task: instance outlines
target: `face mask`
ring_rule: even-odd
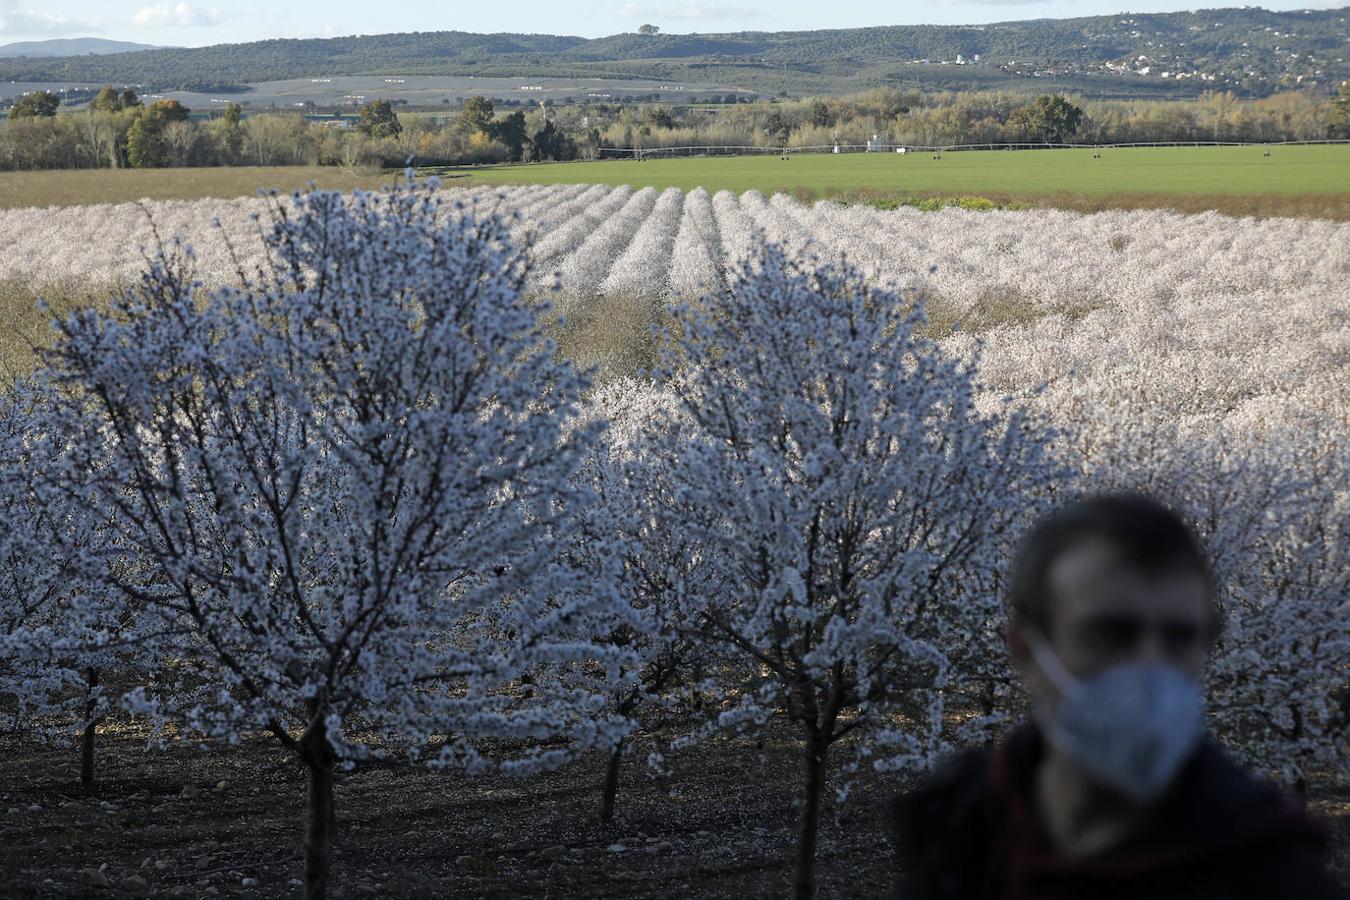
[[[1151,801],[1163,792],[1200,741],[1203,731],[1204,702],[1199,683],[1174,667],[1158,663],[1131,663],[1114,666],[1088,679],[1074,679],[1043,637],[1029,630],[1025,634],[1037,664],[1062,696],[1054,713],[1043,707],[1037,716],[1047,740],[1061,752],[1073,759],[1095,779],[1140,803]]]

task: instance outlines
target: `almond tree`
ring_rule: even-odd
[[[672,249],[670,284],[671,296],[681,300],[696,297],[709,290],[716,290],[720,284],[720,241],[710,196],[704,188],[697,188],[686,195],[681,221]]]
[[[617,671],[624,653],[576,637],[602,629],[581,624],[619,608],[604,580],[569,569],[557,549],[570,518],[587,500],[569,482],[596,428],[564,428],[586,383],[543,335],[539,307],[523,301],[528,265],[508,241],[508,223],[409,185],[383,194],[310,192],[276,208],[266,239],[273,265],[236,288],[206,290],[190,278],[184,259],[162,255],[107,314],[86,309],[59,323],[59,339],[46,360],[68,399],[57,421],[73,439],[43,477],[91,507],[106,508],[117,542],[146,561],[150,577],[103,576],[145,615],[190,624],[192,640],[183,657],[211,675],[182,706],[188,730],[231,741],[264,730],[296,754],[308,771],[304,890],[309,898],[327,894],[335,766],[394,748],[439,764],[479,769],[489,764],[480,740],[503,736],[535,742],[517,769],[554,763],[564,751],[539,748],[538,740],[561,735],[573,749],[615,746],[623,724],[601,714],[604,675]],[[575,676],[558,692],[508,690],[535,666],[572,667],[594,674],[594,684]],[[157,700],[142,695],[128,700],[139,712],[163,712]]]
[[[670,529],[662,514],[672,503],[667,457],[653,450],[653,442],[668,439],[659,424],[675,401],[671,394],[627,378],[598,388],[589,400],[593,415],[605,417],[607,429],[580,473],[598,501],[588,506],[573,535],[575,559],[589,571],[598,571],[608,563],[617,564],[616,581],[621,597],[631,607],[632,621],[619,622],[599,639],[621,646],[632,654],[630,678],[614,680],[609,707],[620,717],[633,720],[638,729],[610,751],[603,786],[599,820],[606,823],[613,820],[623,756],[658,729],[694,713],[684,701],[698,696],[706,670],[722,666],[712,655],[717,649],[701,631],[707,607],[724,597],[726,586],[719,580],[725,569],[714,564],[697,528]],[[649,760],[658,762],[663,756],[654,748]]]
[[[96,731],[117,698],[105,682],[136,683],[150,675],[174,637],[172,626],[136,616],[124,597],[100,577],[89,577],[85,556],[111,563],[114,557],[107,553],[110,533],[97,508],[70,502],[67,497],[45,490],[33,476],[36,462],[59,450],[62,436],[32,427],[48,413],[54,398],[45,385],[23,379],[0,395],[0,514],[6,526],[0,530],[0,694],[13,702],[14,727],[55,743],[79,739],[81,785],[94,788]],[[123,558],[114,563],[130,573],[135,560]]]
[[[598,290],[600,294],[626,296],[650,302],[663,300],[670,292],[670,277],[675,242],[679,232],[686,194],[678,188],[668,188],[660,194],[650,212],[643,219],[623,252],[615,258]]]
[[[817,835],[831,747],[848,736],[876,768],[926,765],[941,745],[943,690],[950,678],[942,641],[969,615],[981,625],[987,606],[949,603],[944,588],[965,570],[994,566],[993,552],[1030,495],[1057,473],[1042,453],[1037,435],[1016,416],[1002,418],[976,411],[973,371],[917,334],[923,315],[902,297],[871,285],[849,264],[799,262],[771,243],[737,273],[727,294],[705,297],[697,310],[684,310],[668,377],[687,420],[662,447],[670,457],[672,496],[663,520],[667,530],[691,529],[724,568],[728,596],[706,610],[706,629],[756,672],[721,721],[727,724],[762,723],[772,712],[784,715],[801,729],[803,755],[802,808],[794,883],[797,898],[814,895]]]
[[[654,188],[647,187],[633,193],[624,204],[586,233],[584,240],[559,264],[559,276],[567,303],[578,302],[587,303],[597,295],[616,261],[620,259],[652,212],[660,195]]]
[[[532,249],[537,266],[535,288],[546,288],[555,280],[556,270],[568,265],[571,256],[587,243],[591,236],[630,202],[635,192],[628,186],[613,188],[596,186],[569,204],[564,204],[564,208],[570,207],[570,216],[563,220],[560,216],[546,234],[542,235]]]
[[[1226,422],[1198,435],[1150,418],[1146,410],[1124,407],[1101,412],[1111,424],[1086,461],[1088,487],[1097,490],[1139,489],[1166,499],[1195,529],[1205,545],[1217,584],[1223,624],[1206,673],[1210,725],[1244,762],[1302,792],[1309,772],[1340,765],[1350,725],[1350,609],[1345,603],[1350,584],[1350,446],[1343,438],[1344,423],[1283,409],[1278,433],[1261,436]]]

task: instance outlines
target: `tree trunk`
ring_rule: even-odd
[[[996,693],[996,685],[994,679],[987,679],[984,683],[984,688],[980,702],[983,716],[987,718],[993,715],[995,707]],[[986,747],[992,747],[994,744],[994,739],[992,731],[986,738],[984,743]]]
[[[335,822],[335,808],[333,792],[333,771],[335,756],[320,722],[302,740],[302,751],[308,774],[307,787],[304,880],[304,895],[307,900],[325,900],[329,881],[331,836]]]
[[[94,756],[97,721],[95,715],[97,704],[93,694],[98,685],[98,670],[92,667],[87,670],[88,692],[85,709],[86,722],[81,739],[81,766],[80,773],[82,786],[87,790],[92,790],[95,784],[94,769]]]
[[[815,726],[808,726],[806,742],[803,803],[795,868],[793,893],[795,900],[813,900],[816,888],[815,862],[821,807],[827,763],[828,744]]]
[[[607,824],[613,821],[616,795],[622,759],[623,745],[622,740],[612,752],[608,762],[603,791],[602,804],[600,814],[600,822]]]

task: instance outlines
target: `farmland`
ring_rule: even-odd
[[[204,169],[122,170],[83,170],[0,173],[0,208],[67,206],[133,202],[141,199],[168,200],[224,199],[254,196],[259,190],[273,188],[284,191],[302,189],[311,182],[323,189],[351,190],[359,188],[375,189],[394,180],[393,176],[355,173],[333,167],[223,167]]]
[[[786,169],[794,188],[977,192],[979,181],[904,182],[912,170],[981,176],[980,165],[1014,165],[1030,191],[1052,184],[1052,162],[1127,166],[1111,190],[1147,186],[1150,161],[1182,156],[1110,153],[1103,159],[1056,153],[882,157],[651,161],[491,170],[486,177],[539,182],[498,186],[450,177],[443,199],[460,204],[437,219],[453,230],[478,213],[507,213],[506,236],[531,248],[524,295],[552,301],[564,318],[551,326],[568,358],[597,369],[597,382],[579,400],[580,420],[607,419],[606,453],[587,459],[586,477],[615,457],[644,477],[595,479],[595,489],[659,515],[656,533],[624,536],[623,551],[660,577],[685,584],[680,603],[736,596],[732,583],[704,582],[692,562],[713,552],[692,537],[704,511],[742,514],[734,481],[685,470],[679,491],[704,501],[675,511],[661,507],[667,461],[700,439],[692,422],[679,419],[681,379],[647,377],[662,345],[648,329],[672,322],[682,301],[767,303],[779,293],[745,288],[766,265],[761,234],[806,268],[845,257],[889,318],[878,334],[903,334],[910,304],[922,299],[927,312],[914,351],[971,366],[972,407],[993,417],[1024,412],[1085,489],[1139,488],[1170,499],[1214,543],[1230,642],[1217,649],[1209,686],[1211,727],[1245,763],[1285,784],[1308,783],[1314,808],[1335,817],[1341,866],[1350,843],[1342,756],[1346,724],[1335,716],[1346,665],[1345,545],[1321,536],[1345,533],[1350,413],[1350,223],[1147,210],[886,210],[832,202],[806,203],[772,189]],[[392,754],[366,758],[338,779],[340,835],[333,854],[342,894],[505,891],[722,894],[783,892],[799,745],[786,714],[737,718],[748,692],[726,693],[716,708],[745,731],[674,746],[700,715],[683,692],[661,699],[685,717],[651,726],[639,740],[668,752],[671,772],[656,778],[630,762],[614,823],[590,824],[605,759],[594,752],[558,772],[474,782],[413,771]],[[106,807],[74,789],[74,755],[15,738],[5,748],[6,863],[22,870],[22,892],[74,895],[103,879],[191,895],[213,889],[246,896],[276,896],[299,872],[298,836],[285,820],[303,791],[295,756],[257,727],[223,725],[235,709],[192,722],[237,746],[199,756],[184,742],[162,757],[142,752],[147,728],[140,718],[112,712],[100,764],[107,766]],[[178,237],[195,247],[195,275],[211,286],[236,284],[274,259],[253,214],[269,215],[263,199],[213,199],[128,202],[0,212],[0,285],[10,286],[5,372],[29,367],[28,342],[48,342],[41,316],[20,307],[47,291],[60,303],[131,282],[146,266],[138,248]],[[879,893],[890,880],[884,802],[922,767],[872,767],[864,732],[840,744],[835,758],[863,761],[853,796],[827,800],[819,882],[827,894]],[[953,672],[946,717],[898,711],[883,719],[928,741],[977,741],[962,725],[976,685],[997,684],[997,712],[1018,715],[1025,701],[1007,684],[995,610],[964,568],[950,585],[968,602],[941,607],[965,640],[941,645]],[[1227,156],[1228,178],[1192,171],[1188,183],[1235,196],[1347,193],[1336,151],[1279,148],[1271,158]],[[798,333],[763,331],[756,344],[718,348],[743,363],[756,353],[847,377],[845,354],[817,352],[821,342],[849,340],[846,320],[826,307]],[[130,360],[158,352],[131,390],[174,376],[179,333],[148,341],[131,334],[99,345]],[[421,726],[399,720],[377,739],[386,682],[343,686],[372,696],[343,738],[380,744]],[[280,679],[256,704],[301,717],[313,695]],[[254,631],[289,628],[290,617],[248,614],[249,631],[222,632],[249,653],[271,652]],[[804,392],[794,407],[766,392],[792,427],[810,428],[820,395]],[[455,283],[465,260],[435,271],[412,268],[416,296]],[[355,371],[419,375],[404,353]],[[572,549],[600,572],[607,543],[582,540]],[[736,519],[737,533],[792,540],[777,518],[756,531]],[[810,478],[825,464],[794,457],[788,440],[791,477]],[[197,821],[204,794],[208,822],[165,834],[160,817]],[[494,393],[526,409],[519,386],[498,374]],[[903,465],[922,464],[925,443],[901,440]],[[696,684],[712,692],[730,664],[721,659]],[[832,163],[872,174],[829,185]],[[367,240],[339,242],[364,261],[376,258]],[[171,415],[160,424],[179,441],[195,437]],[[899,355],[874,378],[898,377],[911,358]],[[1094,179],[1070,171],[1071,189],[1091,194]],[[277,667],[305,662],[278,643]],[[787,581],[770,583],[764,596],[794,596]],[[250,410],[257,395],[241,392],[229,412]],[[376,355],[381,349],[343,335],[345,346]],[[576,524],[617,530],[624,516]],[[877,303],[854,303],[854,316],[878,315]],[[999,445],[1013,459],[1027,447],[1012,440]],[[790,478],[757,496],[797,490]],[[58,841],[77,847],[56,865]],[[1007,551],[993,538],[984,563]],[[305,344],[276,340],[278,354]],[[1050,502],[1028,487],[1028,505]]]
[[[784,194],[720,191],[542,184],[472,190],[454,195],[521,216],[513,231],[519,241],[533,235],[537,288],[555,268],[561,272],[565,306],[579,321],[589,319],[599,303],[611,328],[587,337],[586,346],[636,349],[641,342],[621,328],[645,330],[645,318],[619,315],[615,303],[647,309],[706,290],[749,253],[756,227],[774,240],[811,243],[822,253],[844,252],[879,276],[930,297],[930,314],[936,322],[1028,323],[1056,313],[1111,309],[1126,292],[1148,302],[1184,291],[1191,278],[1211,291],[1247,291],[1258,285],[1303,290],[1312,280],[1336,298],[1345,294],[1339,279],[1345,262],[1348,226],[1301,220],[1239,221],[1216,215],[1190,216],[1158,211],[1110,212],[1088,215],[1052,211],[994,212],[882,210],[833,203],[803,204]],[[210,283],[228,282],[234,273],[233,253],[251,268],[265,258],[252,217],[267,207],[263,200],[248,197],[231,200],[170,201],[0,212],[0,284],[26,287],[28,297],[48,285],[59,293],[126,282],[145,264],[138,248],[151,246],[156,228],[162,238],[180,237],[195,248],[199,270]],[[658,172],[660,163],[622,163],[613,167]],[[50,249],[64,241],[80,248],[79,254],[53,254]],[[33,322],[26,309],[12,310],[10,323]]]
[[[1350,220],[1350,146],[1276,146],[1267,158],[1260,147],[1107,149],[1095,160],[1093,150],[945,153],[939,162],[927,154],[795,154],[786,162],[776,155],[633,160],[431,169],[447,186],[590,183],[644,187],[790,193],[803,198],[836,197],[880,203],[975,196],[1005,208],[1048,207],[1090,212],[1121,208],[1172,209],[1188,212],[1215,210],[1237,216],[1296,216]],[[0,208],[130,202],[142,198],[162,200],[247,197],[261,188],[296,189],[311,181],[324,188],[371,188],[394,181],[397,173],[364,174],[328,167],[227,168],[0,172]]]
[[[1266,158],[1260,146],[1229,148],[1149,148],[1105,149],[1097,160],[1091,148],[1062,151],[948,152],[935,161],[930,154],[792,154],[787,162],[772,153],[754,157],[622,160],[580,164],[562,163],[447,171],[451,184],[460,176],[468,183],[563,183],[575,181],[690,190],[701,186],[711,191],[756,189],[766,193],[806,189],[825,194],[857,191],[1019,195],[1081,194],[1146,195],[1333,195],[1350,194],[1350,146],[1278,147]]]
[[[560,101],[573,99],[611,101],[654,95],[675,100],[693,97],[722,96],[729,92],[749,99],[757,94],[724,84],[630,79],[533,77],[504,77],[401,75],[395,77],[375,74],[290,79],[247,84],[223,93],[167,89],[146,96],[153,99],[172,98],[193,109],[210,110],[231,101],[256,110],[313,106],[324,108],[352,108],[368,97],[392,100],[433,110],[450,103],[456,110],[467,97],[478,95],[498,100],[515,100],[533,104],[541,100]],[[40,90],[98,90],[100,83],[15,81],[0,83],[0,99]]]
[[[1276,391],[1302,404],[1316,397],[1290,373],[1335,373],[1345,364],[1333,350],[1345,326],[1350,225],[1294,219],[1246,220],[1155,211],[1117,211],[1085,215],[1051,210],[1012,212],[881,210],[831,203],[803,204],[785,195],[744,192],[543,184],[456,192],[449,195],[519,216],[512,230],[516,240],[533,239],[534,290],[542,293],[555,270],[561,278],[560,306],[570,319],[566,339],[587,361],[604,363],[611,374],[624,375],[652,357],[645,329],[666,303],[712,289],[753,251],[755,231],[810,253],[845,253],[873,277],[928,300],[931,329],[985,332],[985,364],[1005,388],[1025,392],[1042,379],[1081,392],[1088,370],[1113,383],[1135,354],[1096,363],[1099,337],[1110,333],[1113,346],[1135,345],[1151,357],[1165,351],[1180,369],[1163,389],[1183,407],[1233,409]],[[262,199],[244,198],[11,211],[0,214],[0,285],[9,285],[11,365],[24,356],[27,341],[44,339],[30,306],[35,293],[78,296],[130,280],[144,265],[141,249],[152,247],[155,228],[163,240],[179,237],[195,248],[197,270],[208,283],[229,283],[239,261],[248,272],[266,260],[252,216],[267,209]],[[1152,325],[1131,315],[1138,308],[1175,323],[1167,343],[1151,342]],[[1054,366],[1026,365],[1040,346],[1056,348]],[[1191,398],[1200,382],[1213,387],[1206,404]],[[1067,354],[1069,337],[1083,341],[1080,358]],[[1257,351],[1263,368],[1233,362]],[[79,253],[52,253],[55,246],[78,246]],[[1319,362],[1307,356],[1317,348],[1329,355]],[[1307,329],[1320,336],[1314,344],[1303,342]],[[1156,360],[1141,365],[1157,377]]]
[[[394,12],[147,5],[129,17],[4,8],[0,33],[135,27],[141,49],[95,55],[82,39],[12,47],[73,55],[0,57],[0,899],[21,898],[785,897],[801,900],[910,895],[1332,897],[1350,880],[1350,136],[1349,10],[1204,10],[1010,22],[948,9],[963,24],[848,27],[847,10],[780,4],[767,31],[682,33],[707,11],[623,4],[618,35],[569,36],[610,20],[561,7],[418,11],[419,26],[501,29],[341,35]],[[722,25],[761,29],[753,10],[717,8]]]
[[[726,84],[601,78],[503,77],[405,75],[390,77],[381,75],[341,76],[296,79],[248,84],[243,92],[217,96],[189,91],[165,91],[164,96],[175,98],[191,108],[211,109],[211,104],[232,100],[249,108],[288,107],[311,103],[323,108],[352,106],[369,96],[401,101],[413,106],[433,109],[442,104],[452,104],[456,110],[468,96],[486,96],[495,100],[517,100],[532,104],[542,100],[561,101],[572,99],[609,101],[654,95],[675,100],[691,97],[721,96],[728,92],[748,98],[756,94]]]

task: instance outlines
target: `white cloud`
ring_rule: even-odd
[[[192,7],[182,1],[177,3],[163,3],[143,7],[135,13],[132,20],[135,25],[146,27],[193,27],[219,24],[224,18],[220,11],[214,8],[206,9]]]
[[[102,20],[73,18],[45,11],[24,9],[11,9],[12,4],[0,2],[0,35],[47,36],[54,36],[94,32],[102,32]]]
[[[759,9],[695,2],[688,2],[657,6],[634,2],[629,2],[621,5],[619,13],[626,18],[655,20],[702,21],[754,18],[760,17],[762,13]]]

